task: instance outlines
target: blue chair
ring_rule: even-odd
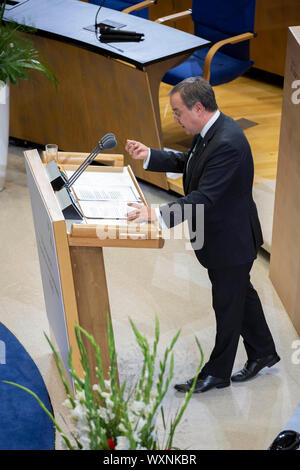
[[[104,7],[124,12],[125,13],[132,13],[133,15],[148,19],[149,15],[148,7],[152,4],[157,2],[157,0],[147,0],[143,1],[135,0],[105,0]],[[103,2],[103,0],[88,0],[89,3],[92,3],[100,6]]]
[[[167,72],[161,80],[167,84],[174,85],[188,77],[195,76],[203,76],[213,86],[229,82],[240,76],[250,69],[254,62],[250,60],[249,45],[249,39],[255,37],[254,29],[255,9],[255,0],[193,0],[192,9],[154,20],[159,23],[176,20],[191,14],[194,22],[194,34],[210,41],[212,46],[201,49],[192,54],[187,60]]]

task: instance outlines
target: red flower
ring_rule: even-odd
[[[114,450],[116,445],[116,444],[112,438],[108,438],[107,441],[108,445],[110,450]]]

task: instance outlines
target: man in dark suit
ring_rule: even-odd
[[[191,149],[186,153],[150,149],[138,141],[127,140],[126,149],[133,158],[145,160],[144,167],[152,171],[175,172],[183,173],[184,196],[171,203],[160,206],[158,215],[169,228],[187,219],[193,238],[191,242],[198,260],[207,270],[212,286],[212,301],[216,319],[216,336],[215,345],[208,361],[202,369],[197,379],[195,392],[203,392],[213,388],[222,388],[230,385],[230,381],[242,382],[254,377],[263,367],[270,367],[279,361],[272,336],[266,322],[260,300],[250,281],[250,271],[259,249],[263,242],[260,224],[252,193],[254,171],[251,150],[247,140],[241,129],[235,121],[218,110],[212,87],[202,77],[192,77],[176,85],[170,93],[170,102],[176,122],[184,128],[187,133],[195,136]],[[152,208],[131,204],[136,209],[129,213],[128,218],[137,222],[155,220],[157,213]],[[240,336],[242,336],[248,359],[243,369],[231,376],[232,370]],[[197,233],[197,209],[201,204],[204,209],[204,242],[202,248],[196,243]],[[174,385],[178,391],[186,392],[192,387],[193,379]]]

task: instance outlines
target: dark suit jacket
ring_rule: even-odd
[[[263,241],[261,229],[256,207],[252,195],[252,190],[254,171],[252,153],[248,142],[237,122],[222,113],[206,134],[196,153],[192,156],[186,171],[187,162],[191,151],[184,153],[151,149],[151,156],[147,170],[155,171],[174,172],[183,173],[183,181],[185,196],[179,198],[173,202],[159,207],[162,217],[167,226],[171,227],[187,219],[191,231],[198,226],[195,221],[197,204],[204,204],[204,243],[202,249],[195,249],[195,254],[202,265],[208,268],[219,268],[243,264],[253,261],[257,257],[257,252]],[[169,217],[172,207],[176,216]],[[183,210],[188,203],[190,211]],[[180,215],[178,217],[178,206]]]

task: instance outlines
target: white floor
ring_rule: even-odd
[[[140,357],[128,319],[132,318],[141,332],[151,339],[154,333],[154,317],[159,316],[161,330],[160,353],[167,346],[177,330],[181,328],[181,334],[175,349],[175,366],[173,383],[192,377],[199,361],[199,356],[194,337],[198,337],[207,359],[214,344],[215,324],[211,303],[210,283],[205,270],[198,263],[192,251],[186,250],[186,240],[166,240],[164,248],[160,250],[105,248],[106,270],[118,356],[120,378],[132,383],[140,366]],[[244,384],[234,384],[228,388],[193,396],[176,434],[174,445],[184,449],[266,449],[273,439],[286,424],[299,404],[300,365],[292,362],[293,342],[299,338],[268,277],[269,261],[267,252],[261,252],[252,270],[252,281],[260,295],[268,322],[273,334],[281,360],[279,364],[259,374],[257,378]],[[57,419],[61,422],[60,412],[66,415],[66,410],[61,405],[65,397],[53,357],[42,332],[49,332],[43,297],[34,231],[22,149],[11,146],[6,188],[0,195],[1,270],[0,275],[0,321],[15,334],[36,363],[46,383]],[[141,184],[148,202],[155,203],[171,200],[175,197],[147,184]],[[164,401],[166,414],[172,417],[184,398],[171,387]],[[234,370],[241,368],[246,360],[243,345],[239,345]],[[56,448],[61,449],[61,440],[57,438]]]

